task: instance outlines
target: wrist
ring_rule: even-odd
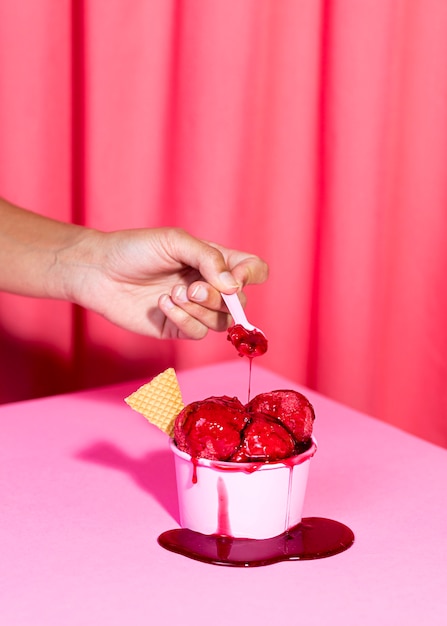
[[[65,300],[73,303],[85,306],[85,296],[88,286],[92,284],[92,273],[100,269],[100,264],[97,251],[101,249],[100,241],[103,234],[99,231],[84,227],[70,226],[71,231],[68,238],[53,253],[53,262],[49,268],[47,285],[49,297]]]

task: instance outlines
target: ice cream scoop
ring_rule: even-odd
[[[226,461],[244,463],[274,463],[298,455],[310,447],[315,414],[312,405],[302,394],[293,390],[279,390],[260,394],[244,405],[235,397],[224,396],[207,398],[185,406],[176,418],[174,429],[174,439],[177,447],[195,459],[202,458],[219,461]]]
[[[307,398],[302,394],[297,391],[285,389],[286,390],[277,390],[260,394],[251,400],[246,406],[247,412],[255,414],[262,414],[279,420],[295,438],[299,442],[305,442],[310,439],[313,429],[313,425],[315,418],[315,413],[313,407]]]
[[[184,407],[175,420],[174,436],[177,447],[195,458],[206,458],[216,460],[229,460],[241,444],[241,434],[249,418],[244,407],[237,398],[223,397],[213,397],[200,401],[196,401]]]

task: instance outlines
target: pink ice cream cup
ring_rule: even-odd
[[[221,535],[239,538],[265,539],[279,535],[301,522],[310,462],[317,449],[316,443],[313,438],[310,448],[301,454],[273,463],[222,462],[202,458],[194,459],[188,454],[178,449],[172,440],[170,445],[174,454],[180,519],[180,526],[207,535]]]

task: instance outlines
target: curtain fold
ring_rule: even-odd
[[[163,2],[110,0],[32,0],[26,3],[0,1],[0,194],[13,202],[47,215],[106,230],[147,226],[180,226],[203,238],[257,253],[269,262],[272,274],[266,285],[248,288],[248,315],[269,336],[270,346],[262,365],[440,445],[447,446],[447,295],[444,283],[447,266],[447,4],[441,0],[167,0]],[[148,378],[170,365],[180,368],[236,358],[224,335],[211,333],[202,342],[163,342],[133,335],[92,314],[60,302],[38,301],[0,293],[0,401],[8,401],[134,378]]]

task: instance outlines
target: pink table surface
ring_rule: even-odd
[[[447,624],[447,451],[427,443],[303,388],[318,413],[314,429],[320,447],[312,462],[304,515],[334,518],[348,525],[357,536],[354,545],[344,553],[325,559],[289,562],[249,569],[216,566],[194,561],[167,551],[157,544],[158,535],[167,529],[179,527],[173,464],[166,437],[121,400],[145,380],[106,388],[0,406],[0,623],[5,626],[136,625],[180,624],[190,626],[265,624],[348,624]],[[211,395],[247,395],[248,362],[237,359],[233,362],[178,373],[185,403]],[[280,388],[299,388],[296,384],[256,365],[253,372],[252,394]]]

